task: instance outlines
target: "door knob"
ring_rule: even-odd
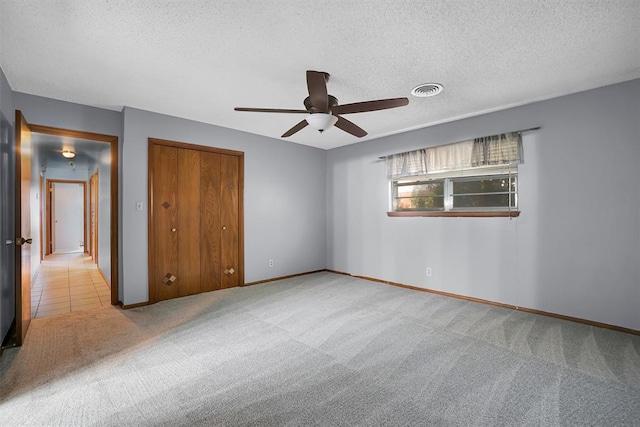
[[[223,225],[222,230],[226,230],[226,226],[224,226]]]
[[[22,237],[18,237],[17,239],[16,237],[16,242],[15,242],[17,246],[21,246],[25,244],[32,244],[32,238],[28,238],[26,239]]]
[[[172,228],[171,230],[172,232],[176,232],[177,231],[176,228]]]

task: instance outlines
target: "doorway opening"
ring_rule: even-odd
[[[41,125],[29,124],[20,110],[16,110],[13,145],[12,150],[16,156],[7,156],[8,163],[1,169],[13,174],[15,214],[13,219],[17,237],[6,243],[12,245],[15,252],[15,264],[11,275],[15,282],[15,308],[13,322],[7,333],[6,346],[19,346],[23,344],[31,321],[33,297],[31,290],[32,275],[38,274],[38,267],[44,256],[43,246],[46,240],[43,236],[44,220],[42,215],[44,182],[46,178],[47,162],[40,161],[44,156],[38,150],[46,145],[60,156],[70,159],[67,164],[74,172],[76,167],[74,159],[76,153],[68,145],[91,143],[107,148],[99,152],[103,155],[99,160],[100,170],[107,174],[105,179],[106,189],[103,206],[107,214],[103,223],[107,228],[102,235],[107,249],[100,252],[108,255],[109,290],[105,298],[113,305],[120,304],[118,280],[119,272],[119,223],[118,219],[119,211],[118,194],[119,156],[117,136]],[[2,120],[0,144],[4,148],[4,141],[10,142],[6,136],[4,120]],[[32,215],[31,208],[32,203],[39,206]]]
[[[47,179],[46,214],[46,248],[45,255],[68,253],[86,252],[87,230],[87,186],[85,181],[71,180]]]
[[[46,312],[46,294],[50,292],[51,310],[59,309],[57,298],[55,286],[50,291],[46,276],[54,277],[60,269],[74,273],[74,281],[69,273],[69,300],[71,312],[83,302],[87,307],[101,303],[115,305],[120,304],[118,281],[118,136],[29,124],[33,152],[39,155],[32,169],[39,177],[39,192],[44,196],[34,202],[40,205],[35,214],[39,213],[40,249],[36,255],[42,262],[36,274],[31,302],[36,310],[31,310],[34,317]],[[86,287],[87,295],[91,284],[94,288],[91,293],[94,300],[79,301],[83,296],[74,294],[82,292],[81,287]],[[73,151],[75,157],[70,160],[63,157],[62,151]]]

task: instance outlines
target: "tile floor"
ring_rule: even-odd
[[[32,283],[32,318],[39,318],[88,309],[110,306],[110,287],[104,280],[89,255],[82,253],[49,254],[41,264],[39,270]]]

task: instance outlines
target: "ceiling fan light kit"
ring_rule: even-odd
[[[320,132],[330,128],[338,121],[338,117],[331,114],[323,113],[311,113],[306,119],[309,125]]]
[[[308,70],[306,74],[309,96],[304,99],[305,110],[236,107],[234,111],[253,112],[263,112],[296,114],[301,113],[308,114],[305,120],[298,123],[282,135],[282,137],[289,137],[309,125],[321,132],[334,126],[350,134],[359,138],[366,136],[367,132],[340,115],[382,110],[404,106],[409,102],[407,98],[396,98],[359,102],[342,105],[338,105],[338,99],[328,94],[326,85],[329,78],[329,73]]]

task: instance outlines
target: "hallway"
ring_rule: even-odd
[[[77,251],[77,253],[54,254],[46,257],[32,283],[32,318],[39,318],[89,309],[104,307],[110,307],[110,288],[103,278],[89,255]]]

